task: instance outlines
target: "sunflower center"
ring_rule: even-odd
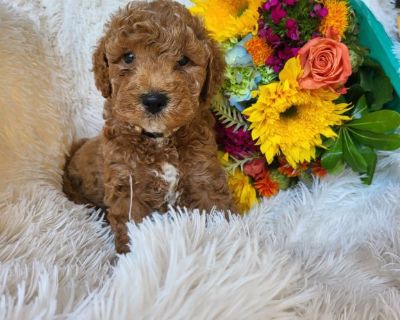
[[[241,17],[246,10],[248,9],[249,5],[248,1],[239,1],[239,4],[238,2],[236,12],[237,17]]]
[[[298,113],[297,106],[293,105],[291,105],[291,106],[284,111],[285,112],[280,113],[280,116],[287,119],[296,117]]]

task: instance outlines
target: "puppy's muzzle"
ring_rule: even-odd
[[[143,104],[145,109],[152,114],[156,114],[162,111],[167,105],[169,100],[168,96],[162,93],[158,92],[149,92],[151,93],[143,94],[141,97],[142,104]]]

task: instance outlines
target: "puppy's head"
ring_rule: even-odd
[[[112,117],[127,124],[138,127],[150,133],[169,134],[190,122],[200,108],[207,106],[222,81],[224,66],[223,57],[216,44],[208,35],[199,19],[192,16],[184,6],[174,2],[165,0],[158,0],[153,2],[133,2],[116,13],[107,24],[104,37],[100,40],[93,57],[96,86],[109,101]]]

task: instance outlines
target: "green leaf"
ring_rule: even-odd
[[[339,136],[330,148],[325,152],[323,154],[321,158],[321,165],[330,172],[336,167],[338,163],[342,158],[343,157],[342,142],[343,137],[342,130],[340,130],[339,135]]]
[[[381,110],[364,115],[361,119],[357,119],[350,122],[345,125],[358,130],[364,130],[376,133],[385,133],[393,131],[400,126],[400,114],[394,111],[390,110]]]
[[[366,172],[367,170],[367,164],[363,156],[360,152],[357,147],[354,143],[349,133],[346,129],[343,129],[343,152],[345,161],[349,164],[352,169],[357,172]]]
[[[374,64],[369,65],[371,66],[363,66],[360,70],[360,84],[363,89],[368,92],[367,99],[370,103],[370,108],[373,112],[382,108],[384,104],[390,102],[393,98],[393,88],[388,77],[384,73],[380,66]]]
[[[355,130],[349,129],[352,135],[352,137],[362,144],[372,147],[379,150],[385,150],[389,151],[394,150],[400,148],[400,135],[394,134],[383,134],[375,133],[367,131]]]
[[[332,174],[337,174],[341,172],[345,169],[345,164],[343,159],[341,159],[333,169],[329,170],[329,173]]]
[[[366,177],[363,177],[362,180],[365,184],[370,185],[372,181],[374,174],[377,162],[377,156],[374,150],[370,148],[365,146],[361,146],[359,149],[365,160],[367,164],[367,166]]]
[[[248,128],[248,123],[242,114],[236,109],[228,104],[225,97],[220,93],[213,97],[212,104],[212,109],[216,114],[219,120],[228,128],[234,126],[234,131],[236,131],[240,128],[247,130]]]
[[[355,119],[359,119],[361,118],[368,113],[368,108],[367,101],[365,95],[362,95],[358,100],[353,111],[352,118]]]
[[[353,102],[353,103],[357,101],[365,94],[365,90],[357,83],[356,83],[349,88],[345,96],[348,101]]]

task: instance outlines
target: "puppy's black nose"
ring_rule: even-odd
[[[168,102],[168,97],[164,94],[156,92],[150,92],[152,93],[143,94],[141,97],[142,102],[146,109],[148,111],[153,114],[159,113],[161,110],[165,108]]]

